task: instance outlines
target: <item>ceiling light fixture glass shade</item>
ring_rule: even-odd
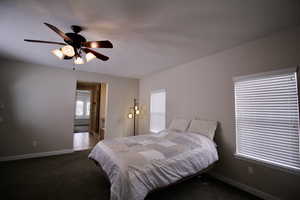
[[[90,52],[86,54],[86,61],[88,62],[94,59],[95,58],[97,57],[92,53]]]
[[[84,60],[80,57],[76,57],[74,61],[75,64],[84,64]]]
[[[63,59],[64,57],[64,55],[60,49],[55,49],[51,51],[52,54],[56,56],[60,59]]]
[[[76,54],[75,53],[74,49],[71,45],[67,45],[61,48],[62,52],[65,56],[72,57]]]

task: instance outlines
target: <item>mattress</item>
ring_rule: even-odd
[[[102,168],[106,172],[111,184],[111,191],[110,200],[143,200],[149,192],[155,189],[169,185],[185,177],[195,174],[218,160],[218,156],[215,143],[208,138],[199,134],[185,132],[181,133],[169,131],[163,131],[158,134],[151,134],[119,138],[100,141],[91,151],[89,158],[95,160]]]

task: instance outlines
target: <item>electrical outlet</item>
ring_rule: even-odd
[[[32,143],[33,147],[36,147],[38,143],[37,142],[35,139]]]
[[[248,166],[247,170],[248,168],[248,173],[252,175],[253,173],[254,175],[254,172],[253,167],[249,166]]]

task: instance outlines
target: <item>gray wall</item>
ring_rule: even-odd
[[[9,60],[1,59],[0,64],[0,115],[4,120],[0,125],[0,157],[26,154],[31,153],[69,149],[73,149],[73,126],[75,99],[76,81],[103,82],[108,84],[108,102],[107,127],[106,138],[125,136],[132,134],[132,121],[126,117],[129,108],[133,102],[134,97],[138,97],[138,80],[134,79],[121,78],[107,75],[103,75],[95,73],[81,72],[51,67],[44,67],[33,64]],[[35,148],[32,141],[38,141]],[[5,108],[1,108],[2,104]]]
[[[202,58],[193,62],[170,69],[144,78],[140,80],[140,103],[142,104],[144,113],[139,122],[140,132],[145,134],[149,129],[149,109],[150,91],[157,89],[166,88],[167,94],[167,125],[174,117],[182,117],[191,119],[196,117],[200,117],[219,121],[221,125],[218,130],[216,136],[216,141],[219,146],[220,161],[214,172],[237,181],[268,193],[283,199],[293,199],[300,196],[299,183],[300,185],[300,175],[295,175],[248,161],[241,160],[234,158],[235,146],[234,111],[234,97],[232,77],[244,75],[295,66],[300,63],[300,27],[299,27],[275,34],[207,57]],[[247,174],[247,166],[252,166],[254,170],[254,174]]]

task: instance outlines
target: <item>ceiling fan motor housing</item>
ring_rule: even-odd
[[[79,34],[75,33],[66,33],[66,34],[72,41],[63,40],[66,42],[66,43],[72,46],[77,49],[81,48],[82,44],[83,43],[87,41],[84,37]]]
[[[71,28],[73,31],[73,32],[78,33],[84,30],[85,28],[81,26],[76,25],[72,25]]]

